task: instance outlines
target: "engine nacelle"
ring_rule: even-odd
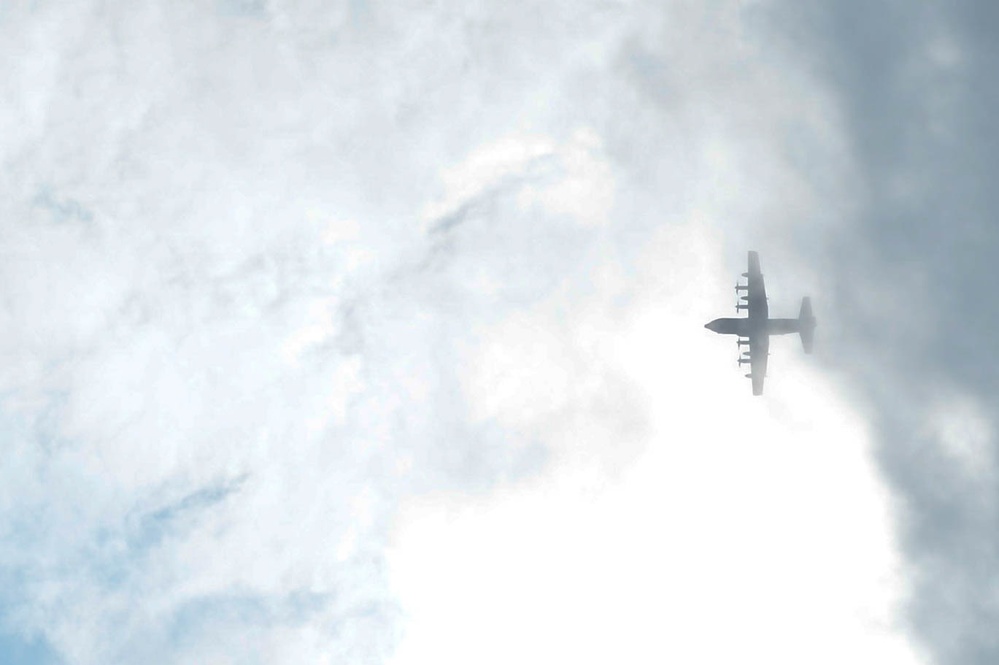
[[[750,358],[738,358],[738,363],[740,366],[746,364],[751,364],[751,361],[752,362]]]
[[[749,346],[751,341],[747,340],[740,339],[738,340],[737,341],[737,346],[741,347],[744,346]]]

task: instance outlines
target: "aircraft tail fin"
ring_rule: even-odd
[[[810,354],[813,348],[813,335],[816,325],[816,320],[812,312],[811,301],[810,297],[805,296],[802,300],[799,316],[799,333],[805,353]]]

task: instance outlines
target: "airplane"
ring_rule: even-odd
[[[762,395],[769,353],[769,339],[771,335],[799,333],[805,354],[812,352],[814,330],[817,324],[812,312],[811,301],[807,296],[802,299],[799,317],[795,319],[769,318],[768,304],[758,252],[748,251],[748,270],[742,276],[747,278],[747,284],[735,286],[736,293],[744,292],[736,306],[736,311],[747,311],[747,318],[719,318],[707,323],[704,327],[716,333],[738,335],[737,346],[740,350],[747,345],[749,350],[738,358],[739,365],[750,364],[750,373],[745,376],[752,379],[753,396]]]

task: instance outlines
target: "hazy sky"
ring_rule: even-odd
[[[991,213],[999,209],[996,70],[999,11],[987,5],[791,0],[474,2],[344,0],[46,1],[0,3],[0,186],[0,661],[16,664],[199,663],[724,663],[994,664],[999,656],[999,461],[995,453],[999,309],[991,300],[999,238]],[[730,314],[748,248],[760,251],[773,315],[794,316],[801,296],[811,294],[819,324],[813,357],[792,337],[774,341],[765,396],[753,399],[732,341],[703,330],[704,321]]]

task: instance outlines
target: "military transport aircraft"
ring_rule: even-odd
[[[749,346],[748,352],[738,359],[739,365],[750,364],[751,370],[747,377],[752,379],[753,395],[762,395],[767,368],[770,335],[799,333],[805,353],[811,353],[816,320],[812,314],[810,297],[803,297],[798,319],[769,319],[767,298],[758,253],[754,251],[748,251],[748,272],[742,274],[747,278],[747,285],[735,284],[736,293],[746,292],[736,306],[737,311],[748,310],[748,318],[719,318],[708,323],[704,327],[717,333],[738,335],[737,345],[741,351],[742,346]]]

